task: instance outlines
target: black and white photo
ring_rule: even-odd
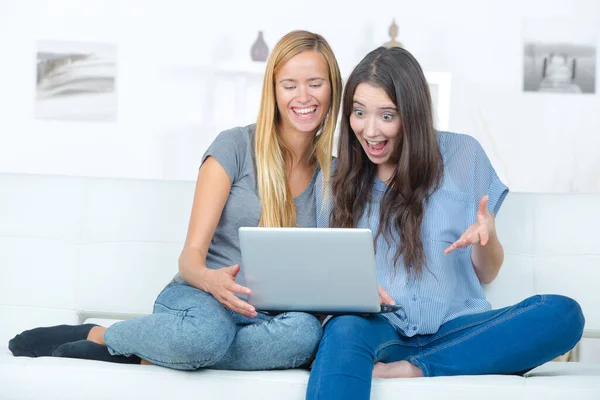
[[[38,41],[37,46],[36,102],[35,111],[36,118],[43,119],[86,121],[117,121],[117,101],[116,78],[117,58],[116,46],[107,44],[59,41]]]
[[[593,33],[575,23],[549,21],[546,23],[538,22],[530,23],[525,27],[524,48],[523,52],[524,60],[523,66],[524,70],[523,90],[527,92],[577,93],[596,93],[596,50]]]

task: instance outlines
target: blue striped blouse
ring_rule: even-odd
[[[396,269],[392,268],[395,249],[390,247],[381,235],[375,244],[378,283],[404,308],[404,312],[383,314],[398,332],[406,336],[435,333],[442,324],[460,316],[486,311],[491,308],[484,295],[482,286],[475,273],[471,258],[472,246],[454,251],[447,255],[443,254],[444,250],[459,237],[476,219],[479,202],[484,195],[489,195],[488,210],[496,215],[509,189],[499,179],[487,156],[477,140],[467,135],[439,131],[438,137],[445,168],[442,185],[431,197],[426,207],[422,227],[422,238],[427,265],[419,277],[412,273],[410,281],[401,258]],[[386,189],[386,185],[376,178],[373,188],[372,202],[358,224],[358,228],[370,228],[374,236],[378,230],[379,212],[379,203]],[[315,187],[317,211],[317,227],[328,227],[331,203],[323,205],[323,194],[322,177],[319,173]],[[399,242],[399,235],[394,239]]]

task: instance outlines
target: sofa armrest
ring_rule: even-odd
[[[583,337],[586,338],[600,339],[600,329],[584,329],[583,333]]]

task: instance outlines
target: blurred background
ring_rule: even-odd
[[[328,1],[301,3],[296,1],[234,0],[207,3],[194,0],[0,0],[0,172],[177,180],[194,180],[204,150],[221,130],[254,122],[258,108],[264,63],[251,60],[251,48],[266,45],[268,52],[288,30],[305,29],[320,33],[331,43],[345,77],[367,52],[391,40],[389,32],[394,20],[397,27],[397,41],[414,54],[431,80],[438,128],[470,134],[480,141],[502,180],[515,192],[600,192],[600,100],[597,87],[600,4],[597,0],[467,0]]]

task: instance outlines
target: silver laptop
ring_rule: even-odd
[[[379,299],[372,232],[368,229],[316,228],[281,228],[243,227],[239,230],[242,260],[241,272],[245,278],[246,285],[252,292],[247,301],[258,310],[265,312],[300,311],[329,314],[364,314],[399,311],[401,307],[381,304]]]

